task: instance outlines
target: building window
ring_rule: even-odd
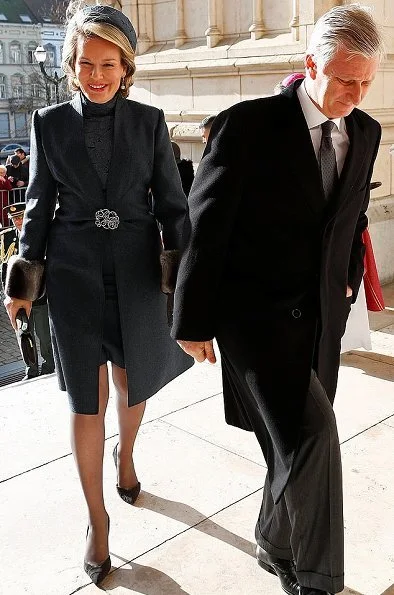
[[[5,75],[0,75],[0,99],[6,99],[6,79]]]
[[[11,87],[12,85],[12,94],[13,98],[20,99],[24,98],[23,97],[23,80],[21,75],[14,75],[12,78]]]
[[[16,137],[27,137],[28,135],[27,122],[27,114],[23,112],[15,112],[14,116],[15,126],[15,133]]]
[[[46,61],[49,66],[55,66],[56,64],[56,52],[55,47],[51,44],[46,44],[44,47],[47,53]]]
[[[19,43],[17,42],[12,42],[10,46],[10,63],[16,64],[20,64],[21,62],[21,47]]]
[[[50,99],[52,100],[56,100],[56,86],[54,84],[50,84],[49,86],[50,92]]]
[[[0,42],[0,64],[3,64],[4,62],[4,46],[2,42]]]
[[[34,98],[40,98],[41,96],[40,89],[40,85],[37,83],[32,83],[31,86],[31,96]]]
[[[30,42],[28,46],[27,55],[27,60],[28,64],[35,64],[36,62],[34,54],[35,50],[36,50],[37,44],[33,42]]]
[[[7,113],[0,113],[0,138],[9,138],[10,136],[10,131],[9,114]]]

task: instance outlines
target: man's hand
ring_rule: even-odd
[[[213,340],[203,342],[191,341],[184,341],[180,340],[176,342],[180,345],[180,346],[186,353],[190,355],[198,362],[202,362],[206,359],[212,364],[216,363],[216,358],[213,346]]]
[[[21,180],[19,180],[16,182],[16,186],[18,187],[22,187],[25,186],[25,182]]]
[[[352,296],[353,292],[352,288],[348,285],[347,284],[346,296],[347,298]]]

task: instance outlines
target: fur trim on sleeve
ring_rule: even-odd
[[[8,262],[5,289],[5,294],[13,298],[24,299],[34,301],[43,295],[45,290],[44,285],[44,266],[42,262],[36,261],[29,261],[19,256],[13,255]]]
[[[161,285],[161,291],[166,294],[173,293],[175,290],[179,261],[179,250],[163,250],[160,256],[160,260],[162,272]]]

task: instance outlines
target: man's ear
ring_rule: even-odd
[[[313,55],[309,54],[308,53],[305,57],[305,67],[310,77],[314,80],[316,77],[316,72],[317,68]]]

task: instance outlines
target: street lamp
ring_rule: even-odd
[[[43,46],[38,46],[34,52],[35,58],[39,65],[42,74],[46,80],[55,85],[56,99],[56,103],[59,104],[59,84],[67,77],[64,75],[59,77],[55,69],[54,76],[47,75],[44,66],[44,62],[46,61],[47,53]],[[46,87],[47,91],[47,100],[49,100],[49,96],[48,87]]]

